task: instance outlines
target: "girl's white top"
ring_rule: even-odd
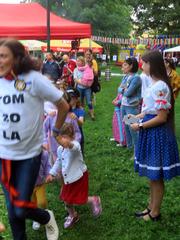
[[[142,108],[142,112],[144,112],[146,114],[158,114],[158,111],[161,110],[167,110],[171,108],[170,100],[171,102],[170,90],[168,86],[164,81],[160,80],[159,80],[154,83],[154,82],[147,88],[143,99]]]
[[[35,71],[31,71],[27,74],[18,75],[18,79],[25,82],[25,86],[24,90],[20,90],[16,89],[19,84],[15,84],[15,80],[9,81],[4,78],[0,78],[0,158],[8,159],[13,160],[21,160],[30,158],[36,156],[41,153],[41,148],[43,140],[43,133],[42,129],[44,114],[44,100],[48,101],[55,102],[62,98],[63,92],[54,87],[50,81],[44,76],[40,73]]]
[[[63,146],[59,146],[57,152],[58,157],[49,173],[54,176],[56,176],[61,170],[64,181],[65,184],[69,184],[74,182],[80,179],[83,175],[83,174],[87,169],[87,167],[85,163],[84,162],[81,150],[81,147],[79,143],[76,140],[72,141],[73,147],[72,149],[66,148],[61,147]]]

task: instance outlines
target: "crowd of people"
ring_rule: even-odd
[[[14,240],[23,240],[27,239],[26,232],[26,219],[31,219],[33,229],[37,231],[42,224],[46,229],[46,236],[48,240],[55,240],[59,239],[59,232],[53,211],[47,209],[46,184],[51,181],[56,177],[62,181],[60,199],[64,202],[69,216],[65,217],[64,228],[70,228],[80,219],[73,205],[78,205],[87,204],[91,206],[93,217],[99,217],[102,211],[100,196],[89,196],[88,191],[88,170],[83,158],[84,144],[83,126],[85,113],[80,103],[85,104],[84,97],[86,97],[86,101],[89,108],[91,118],[94,120],[94,114],[92,102],[92,95],[91,88],[97,69],[93,70],[93,61],[91,49],[85,53],[85,57],[80,58],[79,64],[72,60],[65,54],[62,58],[63,62],[62,69],[51,53],[47,53],[45,61],[42,63],[36,59],[32,58],[21,43],[13,39],[0,39],[0,97],[1,95],[0,109],[2,120],[0,126],[1,131],[0,144],[0,172],[2,188],[5,196],[9,221]],[[4,231],[4,227],[1,223],[0,231]],[[77,70],[77,75],[74,74],[74,70]]]
[[[85,56],[80,56],[76,60],[72,59],[66,54],[56,60],[52,53],[47,53],[45,61],[40,62],[30,57],[21,43],[12,39],[0,39],[0,112],[2,117],[0,127],[1,132],[0,139],[0,169],[1,183],[6,201],[9,222],[14,240],[26,240],[26,219],[32,220],[32,228],[37,231],[41,225],[45,226],[47,240],[59,240],[59,232],[53,211],[47,209],[46,184],[57,179],[61,182],[60,198],[64,203],[67,212],[67,216],[64,221],[64,228],[68,229],[74,226],[80,219],[75,205],[89,205],[94,217],[99,217],[102,212],[101,198],[97,195],[89,196],[88,187],[88,168],[84,160],[84,140],[83,127],[85,116],[85,99],[92,120],[95,120],[94,109],[92,102],[93,93],[91,88],[94,82],[98,80],[98,67],[91,50],[86,51]],[[113,102],[115,109],[113,117],[113,138],[116,142],[118,147],[126,147],[133,150],[134,154],[135,171],[141,176],[146,176],[150,183],[150,198],[145,210],[135,213],[136,217],[148,220],[158,221],[161,216],[160,211],[164,193],[164,180],[170,180],[174,177],[180,175],[180,167],[179,154],[175,136],[174,119],[174,101],[177,97],[180,88],[179,83],[179,78],[175,73],[169,60],[163,58],[160,52],[154,51],[146,54],[142,57],[142,75],[138,75],[138,63],[136,58],[128,58],[123,62],[122,70],[125,75],[119,86],[117,95]],[[0,231],[4,231],[5,227],[0,223]]]

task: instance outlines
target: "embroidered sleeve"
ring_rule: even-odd
[[[157,84],[157,86],[153,89],[152,90],[152,96],[155,102],[155,109],[158,110],[167,110],[171,108],[170,99],[170,92],[168,88],[169,87],[165,85],[165,83],[163,84]]]

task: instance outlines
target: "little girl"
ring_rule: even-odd
[[[46,191],[45,186],[45,180],[48,175],[51,168],[51,166],[49,162],[49,156],[47,151],[43,150],[41,158],[41,163],[38,177],[36,181],[35,187],[33,191],[32,197],[32,201],[36,203],[38,207],[46,209],[47,207]],[[40,223],[33,221],[32,229],[37,230],[40,228]]]
[[[79,219],[78,214],[73,206],[76,205],[91,204],[92,210],[94,217],[99,217],[102,211],[100,196],[88,196],[88,173],[86,164],[84,162],[79,142],[76,141],[74,137],[74,130],[72,124],[65,123],[61,129],[61,136],[57,136],[56,138],[60,145],[57,153],[58,157],[55,163],[50,171],[50,175],[46,178],[47,182],[52,181],[54,176],[56,176],[58,171],[61,169],[64,182],[61,190],[60,197],[64,202],[69,215],[65,220],[64,224],[64,228],[69,228],[73,226]]]
[[[122,94],[118,93],[117,97],[112,101],[112,103],[115,107],[113,117],[112,123],[113,131],[113,139],[110,139],[117,142],[117,145],[115,146],[126,146],[125,128],[124,123],[122,120],[121,107]]]

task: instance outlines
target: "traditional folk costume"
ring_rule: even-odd
[[[176,176],[180,175],[180,164],[179,157],[178,148],[175,136],[173,131],[167,123],[163,123],[163,124],[153,127],[145,129],[140,129],[139,135],[139,139],[137,144],[135,162],[135,169],[139,174],[141,176],[145,176],[152,180],[161,180],[159,179],[169,180]],[[147,90],[143,101],[142,110],[145,114],[145,116],[142,121],[145,122],[153,118],[157,115],[159,110],[167,110],[171,108],[170,99],[170,92],[169,88],[165,82],[160,80],[150,86]]]

